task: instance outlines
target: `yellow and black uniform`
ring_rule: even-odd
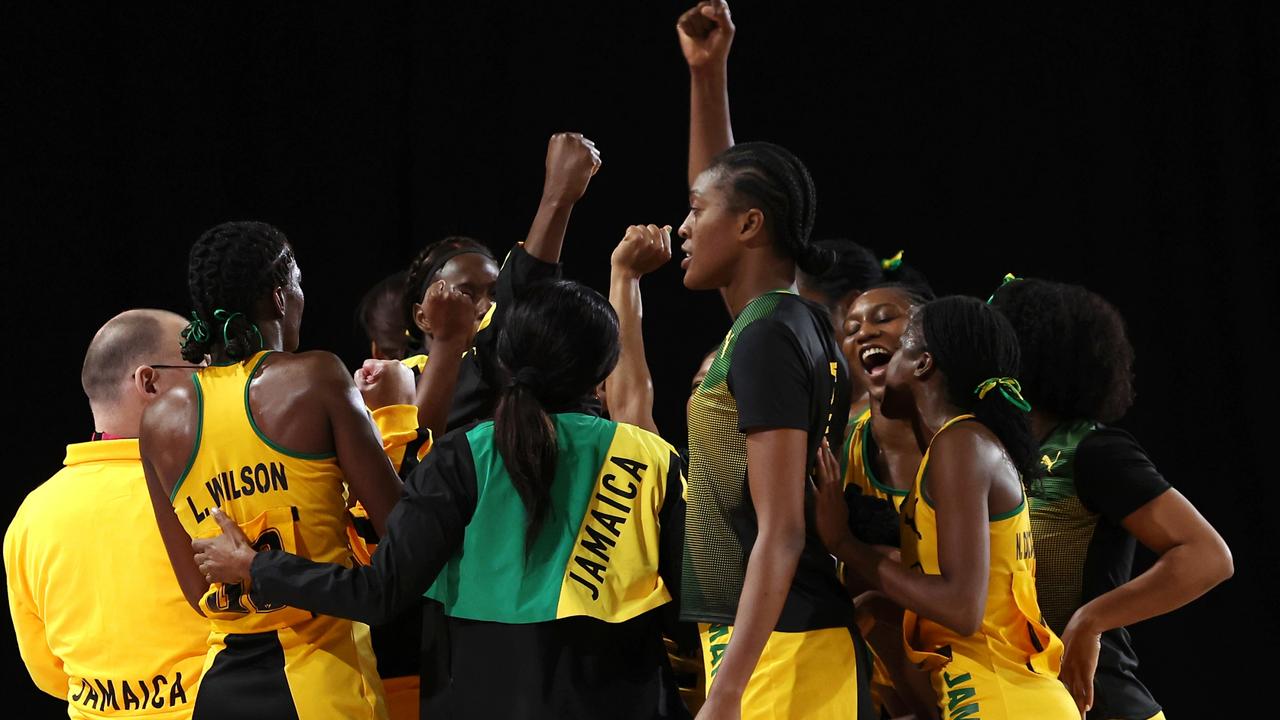
[[[871,411],[867,409],[852,423],[845,439],[841,457],[844,474],[844,487],[856,487],[862,495],[891,502],[895,510],[899,511],[910,490],[895,488],[879,479],[876,475],[872,459],[876,452],[875,438],[872,432]]]
[[[1037,588],[1045,618],[1053,631],[1061,633],[1078,607],[1130,580],[1137,541],[1121,525],[1125,517],[1171,488],[1132,435],[1085,420],[1060,423],[1041,445],[1045,475],[1030,489],[1031,525],[1037,549]],[[1094,703],[1089,716],[1125,720],[1145,720],[1162,712],[1159,705],[1135,675],[1138,659],[1124,627],[1103,632],[1094,684]]]
[[[257,428],[249,402],[249,384],[270,352],[260,352],[243,362],[205,368],[193,374],[199,400],[200,423],[190,462],[171,493],[171,501],[181,523],[192,538],[216,536],[220,530],[210,514],[216,506],[238,523],[257,549],[277,548],[323,562],[354,564],[349,542],[346,485],[335,456],[296,453],[271,441]],[[200,604],[212,627],[201,690],[196,699],[194,717],[365,718],[386,717],[367,631],[347,620],[318,616],[303,610],[263,600],[252,586],[213,584]]]
[[[67,701],[70,718],[141,717],[168,720],[190,717],[207,648],[208,622],[192,610],[175,579],[154,518],[136,439],[116,439],[68,445],[63,469],[27,496],[5,534],[4,548],[9,604],[22,657],[35,683],[46,692]]]
[[[962,636],[944,626],[907,609],[903,617],[903,633],[907,657],[930,674],[943,720],[1014,718],[1077,720],[1080,714],[1065,687],[1057,679],[1063,651],[1062,643],[1044,622],[1037,603],[1035,577],[1035,558],[1028,507],[1025,498],[1013,511],[989,517],[990,561],[987,597],[981,627],[971,636]],[[937,518],[926,484],[929,453],[926,449],[913,487],[901,510],[901,562],[923,574],[940,575]],[[938,435],[957,422],[973,419],[973,415],[961,415],[945,423]]]
[[[837,448],[847,420],[850,388],[844,361],[832,335],[826,310],[789,292],[769,292],[748,303],[734,322],[701,384],[694,392],[689,413],[690,469],[682,580],[681,619],[700,623],[710,687],[731,637],[748,560],[758,532],[747,477],[746,433],[756,429],[791,428],[807,431],[809,467],[824,436]],[[833,560],[808,522],[805,543],[784,606],[742,700],[743,717],[851,718],[858,712],[853,607],[837,576]]]
[[[260,552],[252,564],[253,586],[268,600],[376,623],[427,594],[441,605],[447,621],[433,657],[423,658],[442,672],[424,674],[425,718],[629,718],[686,717],[661,639],[659,609],[670,601],[677,585],[683,509],[681,464],[673,448],[655,435],[630,425],[603,420],[580,407],[552,415],[559,452],[545,524],[526,552],[524,534],[528,516],[493,442],[493,422],[480,423],[446,434],[407,481],[404,496],[388,518],[387,530],[370,566],[352,568],[316,563],[284,552]]]

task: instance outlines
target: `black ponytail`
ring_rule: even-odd
[[[1016,334],[1008,319],[984,302],[971,297],[951,296],[928,303],[920,309],[918,316],[926,347],[946,380],[948,399],[951,403],[974,414],[1000,441],[1026,483],[1040,475],[1040,450],[1031,432],[1027,412],[1010,398],[1016,394],[1007,386],[993,386],[979,398],[979,388],[988,380],[1004,378],[1017,379],[1020,363],[1020,351]]]
[[[763,212],[766,225],[782,252],[795,261],[800,270],[811,276],[823,275],[836,261],[836,253],[830,248],[813,243],[810,238],[816,215],[816,191],[810,172],[797,157],[781,146],[765,142],[749,142],[732,146],[712,159],[708,171],[721,173],[728,186],[728,195],[734,207],[740,210],[755,207]]]
[[[258,303],[276,288],[287,284],[294,261],[293,250],[282,231],[266,223],[247,221],[223,223],[205,232],[191,248],[188,266],[188,284],[193,308],[192,321],[183,333],[182,357],[189,362],[199,363],[219,345],[230,360],[244,360],[263,348],[263,341],[258,328],[250,314],[256,311]]]
[[[594,290],[569,280],[537,284],[518,297],[504,320],[496,345],[497,357],[508,379],[500,394],[494,417],[494,442],[512,482],[525,507],[528,519],[525,531],[526,552],[531,548],[546,520],[558,453],[558,441],[551,413],[572,407],[608,376],[616,364],[619,353],[617,316],[607,301]]]

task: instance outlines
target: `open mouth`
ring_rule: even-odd
[[[859,358],[864,369],[870,376],[875,377],[883,374],[886,370],[888,364],[892,358],[892,354],[885,348],[878,346],[867,346],[861,352]]]

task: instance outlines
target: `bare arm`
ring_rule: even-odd
[[[524,244],[525,251],[533,257],[548,263],[559,263],[565,233],[573,206],[583,195],[591,178],[602,166],[600,154],[592,141],[577,133],[558,133],[550,138],[546,160],[546,172],[542,197]]]
[[[748,485],[757,514],[758,534],[749,557],[734,625],[734,634],[718,670],[704,712],[711,718],[737,707],[766,643],[777,624],[805,544],[804,496],[806,465],[807,433],[802,430],[786,428],[753,431],[747,434]]]
[[[426,318],[432,334],[431,356],[417,385],[414,401],[419,411],[419,426],[429,429],[435,439],[441,437],[446,432],[448,419],[464,354],[471,345],[475,334],[475,321],[476,307],[469,297],[452,287],[446,287],[445,281],[439,281],[429,288],[424,301]]]
[[[819,493],[817,509],[820,535],[831,552],[897,604],[940,623],[962,635],[970,635],[978,630],[985,608],[989,570],[988,497],[991,477],[973,469],[985,466],[984,451],[970,433],[952,431],[937,439],[931,452],[928,489],[937,514],[940,575],[919,574],[861,542],[849,532],[837,461],[826,446],[819,453]]]
[[[705,0],[683,14],[677,22],[677,30],[682,50],[690,70],[690,120],[688,182],[691,187],[699,174],[709,166],[712,158],[734,144],[730,119],[727,83],[727,59],[735,31],[728,7],[723,0]]]
[[[617,365],[606,381],[610,417],[616,421],[630,423],[656,433],[657,429],[653,416],[654,395],[651,375],[646,360],[642,328],[642,302],[639,283],[642,276],[658,268],[671,258],[670,226],[630,226],[612,256],[609,299],[618,316],[621,351]]]
[[[1192,601],[1231,576],[1234,571],[1231,553],[1224,540],[1187,499],[1176,490],[1170,488],[1125,517],[1121,525],[1160,557],[1145,573],[1079,607],[1064,630],[1063,639],[1066,645],[1061,678],[1084,711],[1091,707],[1093,682],[1098,656],[1101,633],[1168,613]]]

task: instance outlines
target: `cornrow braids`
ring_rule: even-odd
[[[189,362],[199,362],[215,348],[221,346],[229,360],[243,360],[262,348],[262,338],[252,317],[258,302],[275,288],[287,283],[295,258],[287,238],[280,230],[268,224],[254,221],[225,222],[205,232],[191,248],[188,266],[188,284],[193,310],[192,322],[184,336],[182,355]]]
[[[713,158],[709,170],[720,173],[729,187],[730,203],[739,210],[756,206],[764,213],[766,225],[780,248],[806,275],[815,276],[823,274],[835,261],[835,253],[829,248],[821,247],[810,240],[816,215],[816,191],[810,172],[797,157],[781,146],[765,142],[750,142],[732,146]]]
[[[468,253],[480,254],[497,263],[497,261],[491,250],[479,240],[463,236],[449,236],[425,246],[414,259],[410,265],[404,287],[403,308],[407,331],[414,345],[421,346],[425,339],[423,332],[417,326],[414,316],[414,305],[421,303],[428,288],[449,260],[458,255]]]

